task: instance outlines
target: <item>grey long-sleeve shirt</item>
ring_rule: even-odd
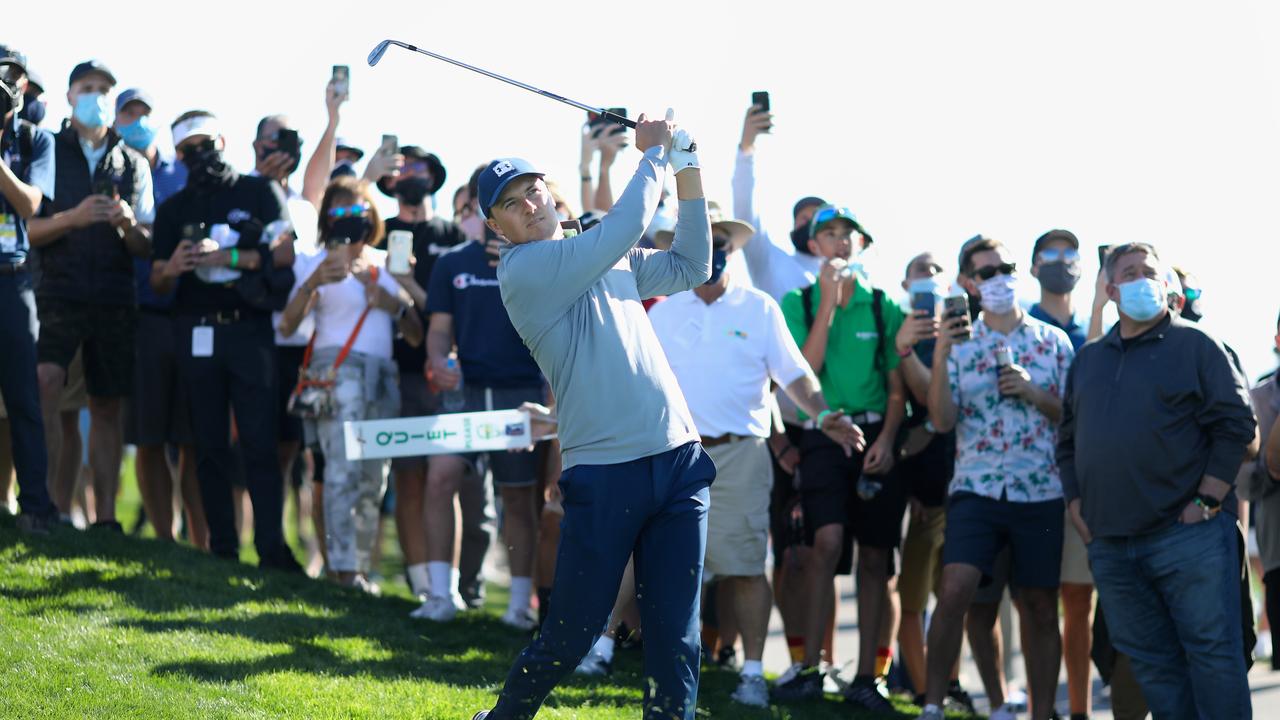
[[[634,248],[657,209],[668,159],[660,146],[646,151],[634,176],[607,215],[593,228],[571,239],[535,241],[503,249],[498,270],[502,298],[512,322],[552,386],[556,396],[564,469],[581,464],[617,464],[664,452],[699,438],[684,398],[640,300],[692,289],[710,277],[711,237],[705,199],[681,201],[675,236],[669,252]]]
[[[1205,474],[1233,484],[1256,428],[1244,380],[1237,374],[1222,344],[1194,325],[1179,318],[1166,318],[1161,324],[1124,346],[1117,325],[1105,336],[1082,347],[1069,371],[1056,456],[1067,502],[1080,498],[1082,515],[1093,537],[1127,537],[1153,532],[1173,524],[1187,503],[1192,500]],[[1234,489],[1222,505],[1234,514],[1236,504]]]

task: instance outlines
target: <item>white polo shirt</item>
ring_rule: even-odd
[[[784,388],[811,370],[788,330],[778,304],[764,292],[732,282],[722,297],[708,305],[691,290],[674,295],[650,309],[649,318],[682,390],[699,433],[704,439],[730,434],[768,438],[771,426],[769,391],[770,378]]]

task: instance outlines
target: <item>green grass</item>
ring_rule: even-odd
[[[188,547],[94,531],[56,530],[50,537],[18,534],[11,517],[0,518],[0,718],[432,718],[469,720],[474,710],[490,707],[513,658],[528,640],[497,622],[506,597],[503,588],[491,587],[488,609],[443,626],[406,617],[416,604],[395,574],[401,562],[389,529],[384,547],[385,596],[375,599],[319,581],[283,575],[209,557]],[[641,713],[641,657],[637,651],[619,651],[614,677],[604,682],[571,677],[554,692],[538,718],[633,719]],[[817,720],[855,717],[836,699],[762,711],[744,709],[728,700],[737,682],[734,673],[704,669],[698,717],[749,720],[765,718]],[[135,485],[127,472],[120,507],[121,520],[129,527],[138,506]],[[903,717],[914,717],[915,708],[902,703]]]

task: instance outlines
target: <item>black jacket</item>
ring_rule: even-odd
[[[1180,318],[1167,318],[1143,336],[1122,343],[1118,323],[1107,335],[1082,347],[1068,374],[1057,456],[1066,501],[1081,498],[1083,519],[1094,537],[1125,537],[1154,532],[1172,524],[1195,495],[1205,474],[1233,484],[1256,428],[1245,381],[1236,371],[1223,345],[1199,327]],[[1234,489],[1223,503],[1223,508],[1235,513]]]
[[[116,229],[103,222],[74,230],[35,251],[40,275],[36,291],[38,297],[50,297],[114,305],[133,305],[136,300],[133,259]],[[119,197],[135,208],[139,205],[139,193],[150,170],[147,160],[123,144],[113,129],[108,131],[106,152],[92,173],[85,158],[77,131],[67,123],[55,138],[55,191],[53,201],[43,203],[42,215],[47,216],[72,209],[94,192],[95,182],[110,178]]]

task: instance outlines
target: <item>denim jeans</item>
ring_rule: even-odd
[[[1241,632],[1239,563],[1234,516],[1220,512],[1214,519],[1189,525],[1177,524],[1154,533],[1128,538],[1095,538],[1088,548],[1090,562],[1114,646],[1128,657],[1154,718],[1229,718],[1236,720],[1252,717]]]

